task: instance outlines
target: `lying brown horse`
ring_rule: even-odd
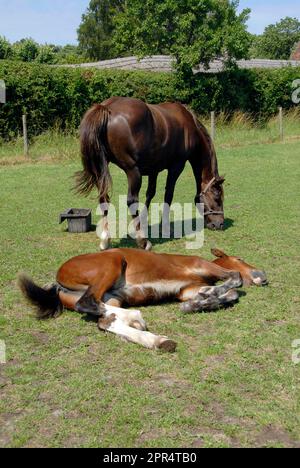
[[[196,204],[204,203],[205,209],[205,225],[211,229],[224,229],[224,216],[223,203],[224,195],[223,188],[224,178],[219,176],[216,154],[211,138],[206,130],[191,112],[179,103],[167,103],[156,105],[149,105],[137,99],[114,97],[100,104],[94,105],[85,115],[81,124],[81,146],[83,171],[77,174],[77,190],[84,194],[90,193],[93,188],[97,188],[104,218],[104,228],[102,236],[101,249],[105,250],[109,247],[110,239],[108,223],[109,193],[111,182],[109,163],[114,163],[126,173],[128,180],[128,206],[135,222],[137,234],[137,246],[150,251],[151,245],[142,231],[137,208],[143,176],[148,176],[149,180],[145,206],[148,210],[156,192],[158,174],[164,170],[168,170],[168,175],[165,196],[165,207],[164,220],[168,223],[169,208],[172,204],[176,182],[184,170],[187,160],[191,164],[196,182]]]
[[[37,307],[38,318],[44,319],[58,316],[64,308],[99,317],[99,328],[120,335],[130,341],[151,349],[160,349],[173,352],[176,348],[176,343],[163,336],[157,336],[146,331],[146,325],[139,311],[121,309],[123,305],[138,306],[174,300],[182,302],[182,311],[186,313],[215,310],[234,303],[240,298],[236,289],[243,285],[263,285],[268,283],[265,273],[247,264],[239,257],[230,257],[218,250],[212,250],[213,254],[219,258],[212,263],[198,257],[158,254],[131,249],[116,249],[110,251],[77,257],[70,260],[59,269],[56,284],[46,289],[40,288],[24,276],[20,278],[20,286],[26,298]],[[218,281],[224,281],[221,285],[215,286]]]

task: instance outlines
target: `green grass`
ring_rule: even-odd
[[[300,367],[292,363],[292,341],[300,338],[299,301],[299,166],[300,142],[290,141],[285,144],[252,145],[237,147],[218,147],[220,172],[226,174],[226,216],[230,221],[225,232],[205,232],[205,246],[198,254],[210,259],[210,247],[218,247],[243,257],[253,264],[266,270],[270,281],[269,288],[250,288],[235,308],[210,314],[183,315],[176,303],[141,309],[151,331],[167,335],[178,342],[178,352],[173,355],[164,355],[122,342],[117,337],[99,333],[94,322],[85,320],[75,313],[67,312],[56,321],[37,322],[16,287],[16,274],[24,270],[42,283],[52,282],[59,265],[73,255],[97,250],[99,242],[94,232],[84,235],[70,235],[58,223],[58,214],[69,206],[96,207],[95,198],[86,200],[71,194],[72,175],[80,164],[66,160],[45,161],[38,164],[4,165],[0,167],[1,226],[0,231],[1,256],[0,285],[0,338],[6,341],[8,362],[0,368],[0,446],[21,447],[204,447],[295,446],[300,444],[299,403],[299,387]],[[188,166],[177,186],[176,201],[189,202],[195,197],[191,171]],[[185,253],[185,240],[172,240],[154,246],[155,251]],[[125,175],[113,168],[114,197],[126,191]],[[165,175],[161,175],[156,201],[162,201]],[[5,144],[0,151],[2,156],[9,155],[10,149]],[[68,153],[73,143],[62,142]],[[234,135],[227,135],[228,142],[234,140]]]
[[[30,140],[30,159],[34,161],[43,161],[56,160],[63,161],[79,158],[79,149],[78,136],[76,132],[72,133],[64,133],[57,130],[50,130],[36,137],[32,137]],[[23,137],[20,137],[2,145],[0,140],[0,165],[24,163]]]

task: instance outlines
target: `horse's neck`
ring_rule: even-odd
[[[198,129],[200,134],[201,144],[202,174],[202,182],[207,184],[215,177],[219,177],[218,169],[218,165],[216,153],[214,145],[212,140],[207,130],[203,125],[196,117],[192,112],[195,123]]]
[[[218,165],[216,156],[214,148],[209,145],[208,144],[207,150],[203,156],[203,161],[202,180],[203,184],[208,184],[215,176],[216,178],[219,176],[218,169]]]

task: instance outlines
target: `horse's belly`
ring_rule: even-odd
[[[123,293],[124,300],[131,306],[136,306],[146,304],[158,303],[168,299],[173,299],[177,298],[180,293],[180,291],[188,285],[188,282],[184,281],[176,281],[178,280],[170,281],[163,280],[159,281],[141,284],[126,284]]]
[[[162,149],[156,153],[145,155],[139,158],[138,165],[141,174],[145,176],[154,172],[161,172],[168,169],[179,163],[185,162],[187,159],[187,155],[183,151],[179,151],[179,146],[178,145],[177,150],[171,149],[166,150]]]

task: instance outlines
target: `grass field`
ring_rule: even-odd
[[[251,447],[257,446],[290,447],[300,446],[299,396],[300,366],[292,363],[292,341],[300,339],[299,242],[299,207],[300,149],[299,132],[293,131],[285,143],[257,144],[257,135],[251,138],[245,129],[239,146],[236,131],[226,135],[226,145],[218,144],[220,172],[226,174],[226,205],[227,229],[223,232],[206,232],[205,246],[198,254],[211,259],[210,248],[217,247],[241,256],[269,273],[270,287],[249,289],[235,308],[215,313],[184,316],[176,303],[141,309],[151,331],[167,335],[178,342],[178,352],[173,355],[164,355],[122,342],[114,336],[99,333],[94,321],[85,320],[75,313],[67,312],[56,321],[37,322],[16,287],[16,274],[24,270],[42,284],[53,281],[58,266],[71,256],[97,250],[98,241],[94,232],[84,235],[70,235],[58,223],[58,214],[69,206],[96,207],[95,198],[86,200],[71,194],[72,176],[79,164],[66,156],[77,152],[76,143],[59,136],[65,158],[57,158],[59,151],[54,144],[49,154],[42,142],[34,157],[41,162],[19,164],[11,144],[1,146],[0,188],[1,206],[0,339],[5,340],[7,349],[7,365],[0,365],[0,446],[37,447]],[[176,201],[189,202],[195,197],[191,171],[188,166],[177,186]],[[154,251],[187,253],[183,239],[154,244]],[[126,190],[125,177],[114,168],[114,197]],[[162,201],[165,175],[161,175],[156,201]]]

